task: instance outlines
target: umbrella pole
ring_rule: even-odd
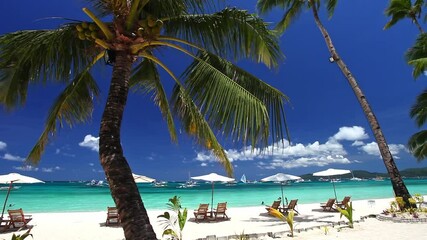
[[[212,218],[213,209],[213,205],[214,191],[214,183],[212,180],[212,189],[211,204],[211,216]]]
[[[285,208],[284,204],[285,198],[284,200],[283,187],[283,182],[281,182],[281,187],[282,201],[282,207]]]
[[[4,213],[6,206],[7,201],[12,187],[13,181],[11,181],[9,185],[8,191],[5,199],[3,207],[2,212],[0,219],[2,220],[4,215]]]
[[[336,191],[334,181],[331,180],[331,182],[333,186],[334,191],[335,199],[337,202],[337,198]]]

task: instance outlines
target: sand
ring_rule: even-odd
[[[388,207],[392,199],[373,199],[353,201],[355,226],[351,230],[345,223],[346,219],[336,212],[322,212],[319,204],[298,204],[297,209],[300,214],[294,217],[295,225],[294,239],[344,239],[348,240],[357,239],[385,239],[389,240],[398,239],[422,239],[422,236],[427,236],[425,232],[427,223],[398,223],[390,221],[380,221],[375,218],[365,218],[373,214],[378,214]],[[216,239],[212,236],[226,240],[228,236],[235,235],[248,234],[253,239],[292,239],[286,235],[289,234],[289,226],[283,222],[268,215],[263,205],[253,207],[233,208],[231,205],[227,211],[230,220],[217,222],[204,222],[198,223],[194,222],[193,210],[189,211],[189,218],[183,232],[183,239],[197,239],[201,238]],[[96,239],[111,240],[124,240],[123,230],[119,227],[105,227],[106,211],[100,212],[49,213],[40,213],[32,214],[33,219],[29,224],[33,226],[31,231],[34,240],[48,240],[52,239],[71,240],[92,240]],[[149,211],[150,220],[159,239],[161,239],[162,228],[157,216],[165,211]],[[12,232],[0,234],[0,240],[11,240]],[[15,233],[22,234],[25,230]]]

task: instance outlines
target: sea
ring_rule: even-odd
[[[230,184],[220,183],[200,183],[193,187],[182,187],[183,182],[169,182],[160,186],[156,186],[150,183],[138,184],[139,191],[147,210],[166,210],[168,200],[174,196],[180,197],[182,208],[195,209],[201,203],[213,203],[215,207],[218,202],[227,202],[228,207],[241,207],[269,205],[283,194],[284,198],[290,199],[298,199],[298,203],[320,203],[334,197],[334,184],[338,200],[346,196],[351,196],[352,200],[390,198],[394,196],[390,180],[386,179],[382,181],[369,180],[365,181],[354,181],[344,180],[333,183],[326,181],[318,181],[281,184],[272,182],[264,183],[259,182]],[[115,206],[107,185],[96,186],[83,182],[47,182],[42,184],[15,184],[16,189],[11,191],[6,204],[6,209],[24,208],[28,213],[55,212],[91,212],[105,211],[108,206]],[[427,195],[427,179],[404,179],[405,184],[411,194],[420,194]],[[7,194],[7,190],[1,190],[0,195],[0,202],[3,204]]]

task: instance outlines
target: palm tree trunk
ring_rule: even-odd
[[[417,27],[420,32],[420,33],[424,33],[424,32],[416,17],[414,15],[412,18],[413,22]]]
[[[389,148],[377,119],[360,87],[358,85],[356,80],[352,74],[338,54],[327,31],[320,20],[316,7],[313,4],[312,8],[315,21],[324,38],[329,51],[333,59],[337,64],[348,81],[358,100],[374,134],[377,143],[386,168],[390,177],[393,189],[396,197],[402,197],[406,203],[407,206],[410,206],[409,199],[411,196],[408,191],[398,170],[391,154]]]
[[[125,157],[124,157],[120,139],[121,122],[126,104],[129,88],[128,84],[130,77],[132,62],[131,56],[125,51],[116,51],[116,60],[113,69],[112,78],[109,93],[101,122],[100,133],[99,152],[101,164],[104,170],[109,183],[112,197],[118,209],[120,219],[124,232],[125,238],[129,240],[150,240],[157,239],[154,231],[150,223],[148,216],[137,187],[132,175],[132,172]]]

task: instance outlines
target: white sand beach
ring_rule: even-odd
[[[398,223],[390,221],[381,221],[374,218],[364,218],[371,214],[378,214],[387,208],[393,199],[377,199],[353,201],[355,225],[353,229],[346,227],[345,218],[340,219],[340,214],[336,212],[322,212],[319,204],[298,204],[297,209],[300,214],[294,217],[295,226],[294,239],[344,239],[348,240],[355,239],[385,239],[390,240],[399,239],[419,239],[426,235],[425,230],[427,226],[427,222],[421,223]],[[230,220],[217,222],[204,222],[198,223],[194,222],[193,210],[189,211],[189,220],[186,225],[183,233],[184,239],[195,239],[202,238],[215,239],[213,235],[220,239],[227,239],[227,236],[245,234],[249,234],[251,239],[284,239],[291,238],[286,236],[290,226],[267,214],[265,207],[260,205],[256,207],[233,208],[231,205],[227,211]],[[106,212],[45,213],[32,214],[33,219],[30,223],[33,227],[31,231],[34,240],[48,240],[52,239],[71,240],[91,240],[95,239],[112,240],[124,240],[123,230],[119,227],[105,227],[106,216]],[[162,229],[157,217],[164,211],[149,211],[150,220],[160,240]],[[13,232],[0,234],[0,240],[10,240]],[[21,230],[18,234],[25,233]]]

